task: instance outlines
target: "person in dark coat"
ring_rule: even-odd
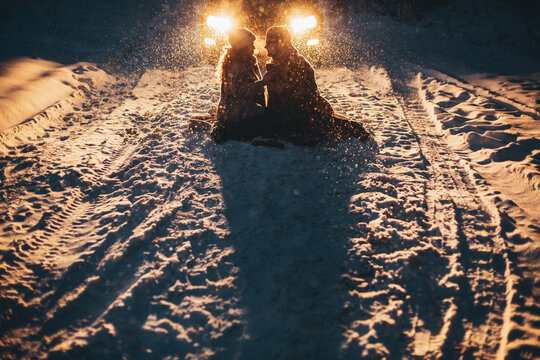
[[[315,79],[314,70],[310,63],[299,53],[292,43],[290,34],[285,26],[273,26],[267,30],[265,47],[272,61],[267,66],[267,72],[263,80],[268,89],[268,100],[266,116],[273,119],[275,136],[280,139],[287,140],[299,145],[314,145],[321,142],[346,140],[352,138],[363,140],[368,139],[369,134],[360,123],[337,116],[329,102],[320,95]]]
[[[246,28],[234,28],[227,33],[229,45],[219,60],[218,73],[221,83],[221,96],[218,106],[216,117],[216,122],[212,128],[211,135],[216,143],[223,143],[229,140],[245,141],[254,138],[257,134],[260,126],[256,125],[262,117],[265,107],[264,83],[262,79],[261,72],[254,54],[256,36]]]

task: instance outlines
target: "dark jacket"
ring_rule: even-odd
[[[274,62],[276,69],[283,84],[279,93],[269,92],[269,99],[268,108],[272,111],[295,117],[299,114],[312,114],[329,115],[333,114],[333,109],[326,99],[321,96],[315,81],[314,69],[306,59],[296,51],[294,49],[287,58],[279,62]]]
[[[336,115],[328,101],[321,96],[317,87],[313,68],[306,59],[293,49],[289,55],[283,60],[274,62],[275,70],[282,81],[280,92],[269,92],[268,115],[272,118],[276,136],[299,145],[314,145],[326,141],[339,141],[354,138],[364,140],[368,138],[369,134],[360,123],[349,120]]]
[[[251,66],[241,62],[236,62],[224,73],[224,80],[221,85],[221,96],[217,113],[217,120],[223,122],[239,122],[248,118],[261,115],[264,111],[265,100],[264,97],[264,85],[261,80],[262,78],[259,67],[256,63]]]

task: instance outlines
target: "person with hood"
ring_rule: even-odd
[[[246,28],[234,28],[227,33],[227,39],[230,46],[226,48],[218,63],[218,75],[221,82],[221,96],[218,106],[216,117],[216,121],[210,134],[216,143],[223,143],[229,140],[246,141],[256,137],[265,108],[265,87],[257,60],[254,54],[256,36]]]
[[[267,30],[265,47],[271,60],[267,66],[267,70],[263,82],[267,84],[268,94],[267,115],[274,119],[276,137],[301,145],[313,145],[327,141],[339,141],[357,137],[361,141],[368,139],[369,134],[360,123],[337,116],[329,102],[320,95],[315,79],[313,67],[298,51],[293,45],[289,31],[283,26],[273,26]]]

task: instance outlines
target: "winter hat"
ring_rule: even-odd
[[[239,49],[244,47],[252,43],[256,40],[256,36],[252,32],[245,28],[241,28],[237,27],[238,28],[234,28],[227,32],[227,38],[228,42],[232,48]]]

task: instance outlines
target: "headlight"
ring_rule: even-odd
[[[232,27],[233,23],[230,17],[224,16],[217,17],[217,16],[210,15],[209,17],[208,15],[207,21],[206,21],[208,25],[209,26],[219,31],[224,33],[225,32]]]
[[[313,28],[317,25],[317,21],[315,17],[316,16],[311,15],[311,16],[292,19],[291,23],[291,27],[294,33],[301,33],[309,29]]]

